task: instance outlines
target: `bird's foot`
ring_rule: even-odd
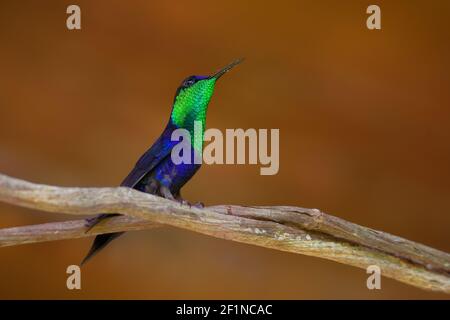
[[[162,196],[167,199],[171,200],[175,200],[175,199],[174,195],[173,195],[168,187],[164,186],[160,186],[159,191]]]
[[[176,201],[182,206],[188,206],[189,208],[194,207],[199,209],[203,209],[204,208],[204,204],[201,202],[197,202],[193,204],[186,200],[182,198],[180,192],[178,192],[173,195],[171,194],[169,190],[163,190],[165,189],[161,190],[163,195],[164,195],[164,192],[168,193],[171,197],[172,196],[171,200],[175,200]],[[164,196],[164,197],[168,198],[165,196]]]
[[[204,203],[200,202],[195,202],[193,206],[199,209],[203,209],[205,207]]]
[[[182,199],[176,199],[180,204],[182,206],[186,206],[191,207],[191,203],[189,201]]]
[[[182,206],[188,206],[189,208],[193,207],[195,208],[202,209],[204,208],[204,204],[201,202],[197,202],[193,204],[186,200],[182,199],[176,199],[180,204]]]

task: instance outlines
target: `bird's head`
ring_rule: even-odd
[[[171,119],[176,126],[184,128],[191,128],[196,120],[200,121],[204,124],[208,105],[214,91],[215,84],[218,79],[242,61],[242,58],[231,63],[210,76],[190,76],[185,79],[178,88],[175,95],[173,107],[171,115]]]

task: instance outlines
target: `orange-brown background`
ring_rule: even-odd
[[[221,79],[210,105],[207,126],[219,128],[280,128],[280,172],[274,176],[260,176],[257,166],[204,166],[184,190],[184,196],[193,201],[201,200],[207,204],[294,205],[319,208],[354,222],[389,232],[450,252],[450,169],[449,27],[450,1],[377,1],[382,10],[382,31],[368,31],[365,25],[365,10],[372,1],[105,1],[0,1],[0,172],[41,183],[69,186],[111,186],[118,185],[140,155],[162,131],[167,119],[176,86],[189,74],[209,74],[237,57],[245,56],[247,61]],[[381,291],[367,291],[365,270],[314,258],[225,241],[174,229],[164,229],[131,233],[116,241],[82,270],[82,291],[68,291],[65,286],[67,264],[77,264],[89,248],[91,238],[0,248],[0,298],[447,298],[383,278]],[[0,204],[0,228],[71,218]],[[82,31],[68,31],[65,26],[66,6],[76,2],[82,9]]]

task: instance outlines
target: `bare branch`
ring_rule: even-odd
[[[376,265],[380,267],[384,276],[424,289],[450,293],[450,255],[435,249],[402,238],[354,224],[333,216],[323,213],[318,210],[284,206],[272,207],[214,206],[203,209],[191,208],[165,199],[126,188],[65,188],[36,184],[13,178],[0,174],[0,201],[30,208],[52,212],[79,215],[103,213],[120,213],[124,215],[107,220],[86,233],[85,220],[78,220],[4,229],[0,229],[0,246],[9,246],[37,242],[76,238],[111,232],[147,229],[163,224],[196,232],[219,238],[295,253],[319,257],[366,269],[370,265]]]

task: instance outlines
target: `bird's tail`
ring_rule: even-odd
[[[81,265],[83,265],[89,260],[96,254],[105,247],[113,240],[123,234],[125,232],[120,232],[116,233],[112,233],[97,235],[89,251],[83,260],[82,259]],[[89,222],[88,230],[86,232],[90,230],[101,221],[107,218],[117,215],[118,214],[102,214],[94,218],[94,220]]]

